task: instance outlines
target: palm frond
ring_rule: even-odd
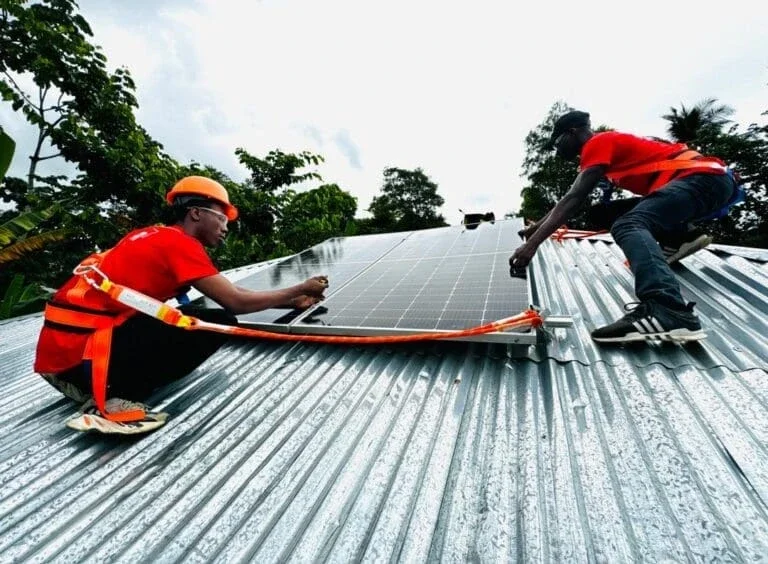
[[[17,239],[23,235],[34,229],[43,222],[52,216],[60,209],[60,204],[55,204],[47,208],[40,210],[26,212],[14,217],[8,221],[0,225],[0,248],[11,244]]]
[[[70,232],[68,229],[60,229],[46,232],[24,239],[4,248],[0,249],[0,264],[7,263],[18,259],[25,254],[38,250],[52,243],[60,241],[67,238]]]

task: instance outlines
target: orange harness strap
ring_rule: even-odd
[[[562,244],[564,239],[583,239],[599,234],[608,233],[604,230],[596,231],[592,231],[573,229],[568,228],[567,225],[563,225],[554,232],[550,237],[552,239]]]
[[[80,276],[76,283],[66,294],[67,304],[51,303],[46,305],[44,316],[45,321],[72,328],[93,330],[88,338],[82,360],[91,360],[91,382],[93,397],[98,409],[105,418],[118,422],[144,420],[145,414],[143,410],[133,410],[109,415],[106,409],[107,379],[111,349],[112,331],[136,312],[128,309],[122,313],[112,314],[106,311],[98,311],[85,306],[86,293],[94,291],[94,286],[85,276]],[[98,268],[109,250],[99,253],[92,254],[81,262],[75,270],[75,274],[83,269]]]
[[[609,173],[610,178],[618,184],[622,178],[644,174],[661,173],[665,173],[653,182],[659,187],[662,186],[671,180],[676,172],[680,170],[695,168],[708,168],[726,173],[726,167],[714,161],[698,160],[702,155],[698,152],[694,150],[687,150],[672,158],[644,164]]]
[[[107,312],[87,311],[83,308],[62,304],[48,303],[45,308],[44,317],[45,321],[78,329],[89,329],[93,331],[88,337],[83,360],[91,360],[91,376],[93,397],[98,409],[107,419],[120,422],[142,420],[146,414],[141,410],[136,410],[111,414],[106,411],[105,405],[106,401],[107,379],[111,348],[111,341],[113,328],[119,325],[136,312],[129,310],[121,314],[113,315]]]

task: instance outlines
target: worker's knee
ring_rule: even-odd
[[[630,212],[617,219],[611,227],[610,231],[614,239],[618,239],[629,232],[639,229],[648,229],[649,227],[640,215]]]

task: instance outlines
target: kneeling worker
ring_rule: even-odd
[[[162,425],[168,415],[152,411],[141,403],[157,388],[187,375],[218,349],[229,337],[219,333],[185,330],[138,312],[114,300],[76,274],[60,288],[46,307],[44,325],[39,336],[34,370],[66,396],[78,402],[86,402],[80,411],[66,422],[73,429],[128,434],[149,431]],[[227,223],[237,218],[238,211],[230,202],[225,188],[214,180],[199,176],[190,176],[179,180],[166,197],[178,220],[173,226],[150,226],[130,232],[110,250],[88,258],[109,280],[163,302],[183,295],[192,287],[222,306],[225,310],[181,307],[181,311],[205,321],[233,325],[237,323],[235,315],[279,307],[307,308],[321,300],[328,283],[325,276],[313,277],[298,285],[271,291],[252,291],[235,286],[217,270],[204,248],[220,246],[228,232]]]

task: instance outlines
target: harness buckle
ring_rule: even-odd
[[[101,271],[98,267],[93,264],[85,264],[81,263],[73,270],[73,274],[76,275],[81,276],[88,284],[97,289],[101,289],[105,282],[109,283],[109,279],[106,274]],[[95,272],[101,279],[101,283],[97,282],[87,275],[91,272]]]

